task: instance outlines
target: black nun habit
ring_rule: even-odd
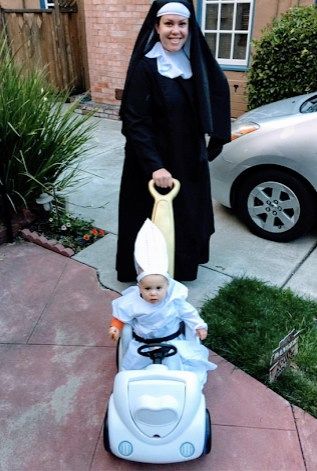
[[[131,57],[122,99],[120,114],[123,123],[122,131],[126,138],[125,156],[121,184],[119,206],[119,225],[116,267],[119,281],[134,281],[136,277],[133,258],[135,238],[146,218],[151,216],[153,205],[153,199],[149,193],[147,185],[154,171],[165,167],[181,184],[181,189],[174,201],[175,239],[175,265],[174,278],[182,281],[196,279],[199,264],[209,262],[209,239],[214,230],[208,162],[219,154],[223,144],[230,140],[230,101],[227,81],[217,62],[213,57],[196,21],[192,2],[181,0],[191,13],[189,20],[190,48],[190,61],[193,75],[189,79],[165,77],[158,72],[156,59],[145,57],[159,39],[155,29],[158,9],[170,1],[164,0],[155,0],[152,5],[140,31]],[[207,150],[205,143],[205,133],[211,136]]]

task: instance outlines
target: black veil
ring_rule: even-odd
[[[204,133],[209,134],[216,144],[223,144],[230,141],[230,97],[228,83],[226,78],[219,65],[213,56],[196,20],[195,13],[192,0],[173,0],[183,4],[188,8],[191,14],[189,20],[190,40],[190,59],[192,70],[196,97],[198,104],[198,111],[202,129]],[[160,8],[172,0],[155,0],[152,4],[139,33],[131,56],[122,97],[122,101],[120,111],[120,116],[123,116],[125,107],[127,94],[131,85],[131,77],[135,66],[153,46],[159,39],[154,27],[157,20],[157,13]]]

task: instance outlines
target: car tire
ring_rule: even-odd
[[[234,206],[239,216],[245,223],[251,232],[262,238],[279,242],[287,242],[295,239],[307,233],[312,227],[314,223],[316,207],[316,197],[307,185],[304,184],[302,180],[293,175],[285,173],[279,170],[263,170],[252,175],[245,179],[235,193],[235,199]]]
[[[203,451],[202,455],[206,455],[210,453],[212,445],[212,434],[211,423],[210,414],[208,409],[206,409],[205,420],[205,438]]]

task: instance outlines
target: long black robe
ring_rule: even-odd
[[[119,207],[119,230],[117,252],[117,262],[118,280],[123,281],[133,281],[136,276],[133,259],[134,245],[136,235],[146,218],[151,216],[154,201],[148,190],[148,182],[152,177],[152,172],[164,167],[181,182],[181,189],[174,201],[175,239],[175,280],[194,280],[197,275],[198,264],[207,262],[209,257],[209,239],[214,230],[208,163],[204,135],[195,106],[196,98],[192,79],[185,80],[181,78],[170,79],[159,74],[157,70],[156,59],[144,58],[135,66],[130,79],[131,86],[125,98],[125,106],[122,112],[123,133],[126,137],[126,152],[121,183]]]

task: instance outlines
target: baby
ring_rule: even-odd
[[[168,280],[165,276],[157,274],[152,274],[144,276],[138,283],[139,292],[140,296],[144,301],[154,305],[158,304],[165,299],[168,289]],[[117,341],[120,335],[121,330],[124,324],[115,317],[113,317],[109,331],[109,334],[112,339]],[[198,315],[197,311],[193,307],[192,312],[195,318],[197,318],[198,324],[204,327],[196,327],[196,334],[200,340],[205,340],[207,336],[207,330],[206,325],[202,319]]]
[[[131,325],[133,337],[122,360],[122,369],[141,369],[150,364],[151,360],[140,355],[136,350],[143,344],[147,344],[165,342],[173,344],[177,349],[177,355],[163,359],[163,363],[172,369],[193,371],[198,374],[202,387],[206,380],[208,370],[214,370],[217,366],[208,361],[208,349],[201,344],[197,339],[204,340],[207,336],[207,325],[199,315],[197,311],[187,300],[188,290],[184,285],[169,277],[168,273],[155,273],[143,272],[137,278],[138,282],[136,286],[130,287],[123,292],[122,296],[112,301],[113,317],[109,331],[110,338],[118,340],[123,323]]]

